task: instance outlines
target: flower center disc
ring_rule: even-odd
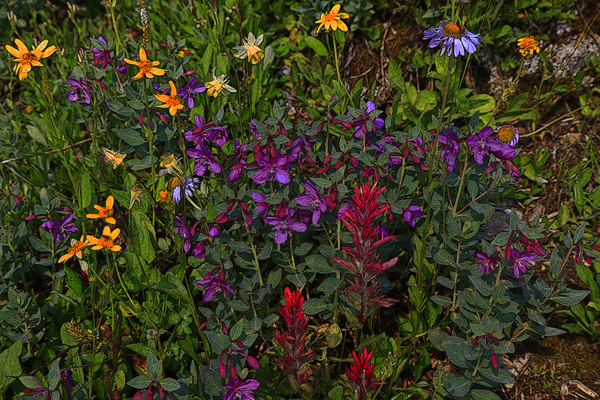
[[[168,98],[166,102],[167,105],[172,106],[176,106],[180,104],[180,98],[177,96],[171,96],[173,97]]]
[[[453,22],[448,22],[442,27],[442,31],[444,35],[449,37],[458,38],[463,37],[465,34],[465,30],[466,30],[464,26]]]
[[[144,61],[140,62],[139,66],[142,72],[146,73],[152,69],[152,65],[150,61]]]
[[[38,57],[34,54],[30,52],[27,53],[22,55],[21,57],[21,61],[22,63],[26,63],[28,64],[33,62],[38,61]]]
[[[505,125],[500,128],[498,132],[498,139],[503,143],[508,143],[512,141],[515,137],[516,133],[515,132],[515,128],[511,126]]]

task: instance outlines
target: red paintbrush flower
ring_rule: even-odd
[[[365,347],[359,357],[353,350],[352,355],[354,363],[345,373],[352,382],[355,390],[358,394],[358,399],[361,400],[365,399],[368,391],[380,385],[384,384],[384,382],[378,382],[374,375],[374,364],[370,362],[374,351],[367,353],[367,349]]]

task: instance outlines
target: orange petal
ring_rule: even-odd
[[[108,209],[112,209],[114,204],[114,197],[111,195],[107,198],[106,203],[106,208]]]
[[[114,252],[117,252],[121,250],[121,246],[117,245],[113,245],[111,249],[110,250]]]
[[[139,49],[139,54],[140,62],[146,61],[147,59],[146,53],[143,47]]]
[[[171,90],[171,96],[175,96],[177,92],[177,90],[173,81],[169,81],[169,83]]]
[[[338,28],[341,30],[345,32],[349,31],[347,26],[343,21],[339,20],[338,22],[337,20]]]
[[[125,62],[129,64],[135,65],[139,67],[140,65],[140,63],[129,59],[124,59]]]
[[[117,228],[111,232],[108,236],[113,240],[114,240],[118,237],[120,233],[120,229],[118,228]]]
[[[336,4],[332,9],[330,13],[330,14],[337,15],[341,7],[339,4]]]
[[[105,218],[105,221],[110,224],[116,224],[116,220],[112,217],[107,217],[109,218]]]
[[[67,260],[73,256],[73,255],[74,254],[68,253],[64,255],[60,258],[59,258],[58,262],[61,263],[65,262]]]
[[[9,52],[11,54],[15,57],[19,58],[23,55],[22,54],[20,51],[9,45],[6,45],[5,47]]]
[[[19,51],[23,54],[24,53],[28,53],[29,51],[25,45],[21,40],[17,39],[16,38],[15,43],[18,47]]]
[[[42,51],[41,57],[44,58],[48,57],[53,54],[56,50],[56,46],[51,46],[43,52]]]

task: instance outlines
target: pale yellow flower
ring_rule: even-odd
[[[264,38],[264,34],[262,34],[257,37],[254,36],[252,32],[250,32],[247,39],[243,39],[243,44],[240,46],[236,46],[232,48],[238,52],[233,56],[240,59],[246,58],[253,64],[258,64],[264,57],[264,51],[258,47],[262,42]]]

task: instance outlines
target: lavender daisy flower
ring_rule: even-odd
[[[204,84],[198,82],[198,78],[195,76],[190,79],[190,81],[177,90],[177,95],[181,98],[182,102],[187,102],[188,109],[192,109],[195,105],[194,100],[200,92],[201,93],[207,90]]]
[[[43,223],[41,226],[44,230],[52,234],[55,243],[59,243],[61,236],[66,238],[73,232],[75,232],[79,229],[70,221],[74,218],[72,214],[68,214],[61,220],[49,220]]]
[[[194,173],[199,176],[204,175],[207,169],[214,173],[221,173],[221,168],[217,162],[215,161],[213,153],[209,150],[204,148],[195,148],[193,149],[188,149],[187,154],[191,157],[195,159],[196,163],[194,169]]]
[[[209,302],[215,297],[217,293],[222,293],[226,299],[227,294],[227,290],[235,296],[237,296],[235,292],[229,284],[224,280],[225,274],[223,269],[218,277],[213,274],[214,270],[205,276],[205,279],[201,280],[195,282],[195,285],[200,287],[204,289],[203,302]]]
[[[484,156],[496,151],[502,150],[503,146],[497,139],[490,137],[493,133],[493,129],[489,126],[485,126],[479,133],[474,135],[467,139],[467,145],[473,150],[475,161],[482,166],[483,162]]]
[[[481,253],[477,252],[476,255],[479,258],[474,262],[480,265],[479,266],[478,271],[481,272],[485,271],[485,274],[488,275],[499,265],[499,257],[495,256],[491,256],[485,253]]]
[[[498,139],[506,148],[510,147],[514,149],[518,143],[519,139],[519,130],[515,127],[511,125],[503,125],[498,127]]]
[[[446,163],[448,172],[452,172],[456,164],[458,154],[460,153],[460,149],[459,142],[457,135],[452,129],[446,129],[440,133],[437,140],[445,146],[442,149],[441,154],[442,160]]]
[[[233,378],[229,380],[226,386],[227,390],[224,396],[223,395],[223,400],[255,400],[253,391],[257,389],[260,385],[260,382],[252,379],[249,379],[245,381],[237,378]]]
[[[193,193],[196,188],[196,186],[199,182],[199,178],[192,177],[188,178],[181,180],[180,184],[173,189],[172,193],[172,197],[173,201],[177,204],[181,201],[183,194],[186,196],[191,197]]]
[[[319,222],[321,215],[326,212],[327,208],[326,201],[322,198],[320,194],[314,185],[311,182],[307,181],[303,183],[306,190],[306,194],[299,195],[295,199],[298,204],[302,206],[306,207],[311,211],[313,211],[312,218],[312,224],[315,225]]]
[[[91,99],[90,94],[91,88],[90,84],[83,79],[75,79],[67,76],[66,80],[71,84],[73,91],[69,92],[67,96],[69,101],[73,101],[82,100],[87,104],[91,104]]]
[[[108,43],[106,41],[102,36],[98,36],[98,40],[103,47],[103,49],[99,49],[95,47],[91,48],[94,55],[94,66],[98,66],[100,63],[102,69],[106,68],[108,64],[112,58],[112,53],[109,49]]]
[[[432,48],[442,45],[441,56],[445,53],[449,56],[453,53],[454,57],[463,56],[466,50],[469,54],[473,54],[476,50],[476,46],[480,44],[479,40],[482,36],[479,34],[474,34],[470,32],[459,22],[441,22],[438,28],[429,28],[424,33],[423,40],[431,40],[427,47]]]
[[[263,184],[268,180],[273,181],[274,179],[283,184],[288,184],[291,180],[288,170],[288,158],[283,154],[279,154],[274,158],[266,154],[262,154],[255,160],[260,169],[256,171],[253,177],[253,181],[257,184]]]
[[[538,256],[534,253],[521,253],[513,247],[511,250],[511,257],[509,261],[513,264],[513,272],[516,278],[519,278],[520,272],[527,273],[527,267],[532,265],[531,261],[535,260]]]
[[[424,215],[420,206],[416,205],[411,205],[407,208],[402,208],[403,212],[403,218],[404,222],[412,227],[413,227],[417,224],[416,223],[415,219],[418,218],[422,218]]]
[[[295,219],[296,210],[290,207],[288,207],[284,215],[280,218],[276,216],[272,217],[268,217],[264,219],[265,223],[272,225],[275,232],[275,243],[282,244],[287,240],[288,234],[291,235],[292,231],[301,232],[305,232],[307,228],[306,224]]]

